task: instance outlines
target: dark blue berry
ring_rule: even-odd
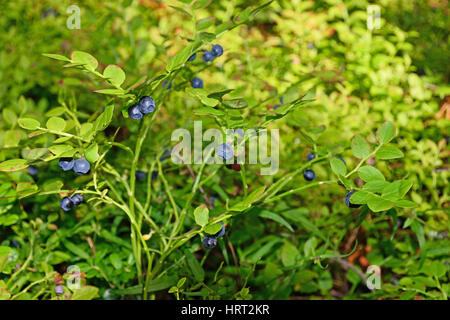
[[[194,53],[188,60],[188,61],[192,61],[195,60],[196,57],[196,53]]]
[[[157,171],[152,171],[151,180],[156,180],[158,176],[159,172]]]
[[[60,202],[60,206],[64,211],[68,211],[72,209],[74,206],[73,200],[68,197],[63,197]]]
[[[339,157],[337,158],[340,159],[346,166],[346,162],[343,158]]]
[[[220,225],[222,225],[222,229],[217,233],[213,236],[217,238],[222,237],[225,235],[225,226],[221,223],[219,222]]]
[[[136,171],[135,174],[136,179],[139,181],[141,181],[147,178],[148,177],[148,173],[146,172],[140,171]]]
[[[345,195],[345,202],[348,207],[353,208],[357,208],[361,206],[357,204],[352,204],[350,201],[350,197],[353,196],[351,195],[357,191],[353,190],[349,192]]]
[[[307,156],[307,161],[311,161],[312,160],[316,158],[314,157],[316,157],[314,153],[309,153]]]
[[[204,52],[202,57],[205,62],[212,62],[214,60],[214,56],[212,52],[208,51],[206,51]]]
[[[141,112],[138,104],[136,104],[128,108],[128,114],[131,119],[135,120],[139,120],[143,118],[143,113]]]
[[[163,88],[165,88],[168,90],[172,88],[172,83],[169,83],[168,86],[167,85],[168,82],[166,79],[163,83]],[[165,87],[167,86],[167,88]]]
[[[217,244],[217,239],[215,237],[209,236],[205,236],[205,238],[203,240],[203,245],[205,248],[210,249],[214,248]]]
[[[58,295],[60,295],[64,293],[64,289],[63,285],[57,285],[54,290],[55,290],[55,294]]]
[[[164,161],[169,158],[170,152],[171,154],[171,149],[166,149],[162,155],[159,160],[162,162],[163,161]]]
[[[85,159],[78,159],[74,161],[73,171],[76,173],[80,175],[84,175],[88,173],[90,169],[90,163]]]
[[[213,208],[216,200],[216,197],[214,196],[212,196],[210,200],[211,200],[211,204]]]
[[[232,147],[228,144],[221,144],[216,148],[216,152],[219,157],[225,160],[231,159],[234,155],[234,151]]]
[[[68,171],[73,169],[74,165],[74,159],[72,158],[62,157],[64,158],[60,158],[59,163],[60,168],[64,171]]]
[[[78,206],[79,204],[83,202],[83,196],[80,194],[75,194],[70,197],[72,198],[70,198],[74,205],[74,206]]]
[[[217,44],[215,46],[214,44],[211,51],[213,56],[218,57],[222,55],[223,53],[223,49],[221,45]]]
[[[274,106],[274,110],[275,110],[281,107],[281,105],[278,105],[278,104]]]
[[[28,166],[27,169],[28,173],[32,176],[36,176],[38,174],[38,170],[37,167],[33,166]]]
[[[147,114],[152,113],[155,109],[155,102],[152,98],[148,96],[145,96],[141,98],[138,104],[140,112],[143,114]]]
[[[305,180],[309,181],[313,181],[315,178],[315,172],[312,170],[305,170],[303,173]]]
[[[193,88],[203,88],[203,80],[197,77],[191,80],[191,84]]]

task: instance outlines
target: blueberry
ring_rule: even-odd
[[[205,62],[212,62],[214,60],[214,56],[212,52],[208,51],[206,51],[204,52],[202,57]]]
[[[15,240],[11,240],[11,242],[15,247],[19,247],[21,245]]]
[[[354,190],[352,190],[346,194],[345,197],[345,202],[348,207],[353,208],[357,208],[361,206],[359,205],[350,203],[350,197],[353,196],[351,195],[357,191]]]
[[[50,8],[46,9],[41,15],[42,20],[43,19],[50,15],[54,16],[52,17],[57,17],[58,13],[52,8]]]
[[[135,176],[138,181],[141,181],[147,178],[148,177],[148,173],[147,172],[139,171],[138,170],[135,172]]]
[[[168,86],[167,85],[167,81],[166,79],[163,83],[163,88],[166,88],[167,89],[168,90],[172,88],[172,83],[169,83]],[[167,88],[166,87],[166,86],[168,87]]]
[[[60,295],[64,293],[64,286],[62,285],[56,285],[54,291],[55,289],[55,294],[58,295]]]
[[[281,107],[281,105],[278,105],[278,104],[274,106],[274,110],[275,110]]]
[[[222,227],[222,228],[219,232],[214,235],[215,238],[223,237],[225,234],[225,226],[221,223],[219,221],[218,225],[219,223]]]
[[[64,171],[68,171],[73,169],[74,165],[74,161],[73,158],[62,157],[64,158],[60,158],[59,163],[60,168]]]
[[[128,114],[131,119],[135,120],[139,120],[143,118],[143,113],[141,112],[138,104],[136,104],[128,108]]]
[[[192,61],[195,60],[196,57],[196,53],[194,53],[188,60],[188,61]]]
[[[211,51],[213,56],[218,57],[222,55],[223,53],[223,49],[221,45],[217,44],[215,46],[214,44]]]
[[[74,206],[78,206],[79,204],[83,202],[83,196],[80,194],[75,194],[70,197],[70,198],[74,205]]]
[[[74,204],[71,198],[67,197],[64,197],[60,202],[60,206],[64,211],[68,211],[71,210],[74,206]]]
[[[158,176],[159,172],[157,171],[152,171],[151,178],[151,180],[156,180]]]
[[[211,204],[213,208],[216,200],[216,197],[214,196],[212,196],[211,199]]]
[[[217,244],[217,239],[215,237],[211,236],[206,236],[203,240],[203,246],[208,249],[210,249],[214,248]]]
[[[193,88],[203,88],[203,80],[197,77],[191,80],[191,84]]]
[[[312,170],[305,170],[303,173],[305,180],[309,181],[313,181],[315,178],[315,172]]]
[[[234,155],[234,151],[232,147],[228,144],[221,144],[216,148],[216,152],[219,157],[225,160],[231,159]]]
[[[169,158],[170,152],[171,154],[171,149],[166,149],[162,155],[159,160],[162,162],[163,161],[164,161]]]
[[[144,114],[148,114],[153,112],[155,109],[155,102],[152,98],[148,96],[145,96],[141,98],[138,104],[140,112]]]
[[[307,156],[307,161],[311,161],[312,160],[316,158],[314,157],[316,157],[314,153],[309,153]]]
[[[90,163],[85,159],[78,159],[74,161],[73,171],[79,175],[84,175],[88,173],[90,169]]]
[[[28,166],[27,169],[28,173],[32,176],[36,176],[38,174],[38,170],[37,167],[33,166]]]

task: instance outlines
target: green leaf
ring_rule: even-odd
[[[75,290],[71,297],[71,300],[91,300],[99,296],[98,293],[99,289],[97,287],[89,286],[85,286]]]
[[[94,92],[102,94],[111,95],[122,95],[124,94],[124,90],[118,89],[98,89],[100,90],[95,90]]]
[[[218,100],[213,98],[209,98],[207,93],[204,89],[200,89],[192,88],[189,87],[185,89],[186,92],[192,96],[197,97],[201,102],[207,106],[212,107],[216,106],[219,102]]]
[[[352,152],[354,156],[360,159],[367,157],[370,154],[371,150],[369,145],[364,138],[359,135],[357,135],[353,138],[352,145]]]
[[[248,107],[248,103],[245,99],[241,98],[236,98],[238,99],[225,100],[223,101],[223,105],[228,108],[235,109],[243,109],[247,107]]]
[[[211,0],[196,0],[192,6],[192,10],[193,8],[194,10],[204,8],[209,5],[209,4]]]
[[[126,76],[124,72],[119,66],[115,65],[108,65],[105,69],[103,73],[103,76],[111,81],[111,83],[115,84],[115,85],[120,87],[121,85],[125,80]]]
[[[222,228],[222,226],[220,224],[216,223],[214,224],[208,225],[204,227],[203,231],[208,234],[213,235],[218,233]]]
[[[387,210],[393,207],[394,203],[388,200],[383,199],[380,197],[376,196],[372,196],[367,202],[368,207],[374,212],[386,211]]]
[[[203,116],[205,115],[222,116],[226,114],[223,111],[209,107],[202,107],[194,109],[194,114]]]
[[[56,54],[51,54],[43,53],[42,55],[50,58],[58,60],[67,62],[71,62],[72,61],[68,58],[62,55]]]
[[[29,130],[33,130],[37,129],[40,125],[39,121],[36,120],[31,118],[19,118],[18,121],[19,126],[25,129]]]
[[[373,180],[375,181],[366,182],[368,183],[364,184],[362,189],[371,192],[382,192],[385,187],[388,183],[388,182],[381,180]]]
[[[412,208],[417,207],[417,204],[414,202],[407,200],[403,199],[401,200],[395,201],[395,205],[402,208]]]
[[[167,72],[171,72],[179,68],[186,63],[187,59],[192,55],[193,48],[193,44],[190,44],[182,50],[178,52],[175,56],[172,57],[166,67]]]
[[[385,181],[385,177],[383,175],[379,170],[372,166],[363,166],[359,168],[358,172],[361,179],[367,182],[378,181]]]
[[[291,242],[287,241],[285,241],[283,246],[281,250],[281,260],[282,264],[286,267],[295,265],[296,264],[298,259],[299,259],[299,251]]]
[[[279,215],[269,211],[265,210],[259,214],[260,217],[270,219],[283,225],[287,228],[288,228],[289,231],[294,232],[294,231],[289,223],[283,218]]]
[[[36,184],[28,182],[20,182],[19,184],[18,182],[16,189],[17,195],[19,199],[24,198],[38,192],[38,187]]]
[[[176,10],[188,16],[188,17],[193,18],[191,14],[182,8],[177,6],[170,5],[170,7],[171,7]]]
[[[237,203],[230,208],[229,207],[229,211],[234,211],[241,212],[245,210],[250,208],[253,202],[255,202],[263,193],[265,189],[264,185],[255,190],[251,193],[243,200]]]
[[[78,246],[71,242],[66,239],[65,238],[62,242],[67,249],[74,254],[83,259],[88,260],[90,257],[88,253],[84,250]]]
[[[202,206],[198,206],[194,211],[194,214],[195,222],[199,225],[203,227],[203,226],[207,225],[209,218],[209,209],[204,205],[200,205]]]
[[[214,25],[215,20],[214,17],[208,17],[197,21],[197,30],[200,31],[208,28],[213,25]]]
[[[92,163],[96,162],[99,157],[98,150],[98,145],[99,144],[95,143],[90,146],[90,147],[86,149],[85,154],[86,160],[87,160],[91,163]]]
[[[386,122],[378,129],[377,134],[377,140],[378,140],[380,144],[385,144],[389,142],[394,138],[395,134],[395,128],[392,122],[388,121],[389,122]]]
[[[0,163],[0,171],[7,172],[16,171],[24,169],[27,167],[28,167],[27,161],[23,159],[12,159]]]
[[[201,282],[204,280],[205,276],[205,272],[198,261],[195,257],[189,250],[185,249],[184,252],[188,265],[196,281]]]
[[[368,200],[371,196],[371,194],[367,192],[363,191],[356,191],[356,192],[352,194],[350,198],[350,202],[353,204],[366,204]]]
[[[50,147],[47,149],[55,155],[55,156],[59,156],[62,154],[64,154],[73,150],[76,150],[70,145],[54,145]]]
[[[392,146],[383,146],[375,153],[376,158],[383,160],[393,159],[400,158],[404,157],[404,156],[403,152],[396,147]]]
[[[101,131],[106,129],[109,125],[111,123],[112,117],[114,113],[114,105],[110,104],[111,105],[106,106],[104,112],[100,114],[97,118],[94,123],[94,130],[97,131]]]
[[[2,112],[3,118],[9,125],[12,125],[16,123],[17,121],[17,117],[15,113],[15,112],[8,108],[4,108]]]
[[[21,138],[21,135],[19,130],[9,130],[5,132],[4,139],[4,146],[7,147],[14,147],[18,146],[19,143]]]
[[[49,130],[58,131],[64,131],[66,124],[65,120],[59,117],[52,117],[47,121],[46,126]]]
[[[345,176],[346,172],[347,174],[347,169],[345,165],[342,160],[336,158],[332,158],[330,161],[330,163],[332,170],[336,175],[341,176]]]
[[[85,67],[89,69],[94,70],[98,67],[98,62],[95,57],[94,57],[88,53],[80,51],[73,51],[71,55],[71,57],[72,63],[84,65]]]

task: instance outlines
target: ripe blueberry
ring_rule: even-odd
[[[205,236],[205,238],[203,240],[203,246],[208,249],[210,249],[214,248],[217,244],[217,239],[215,237],[211,236]]]
[[[27,169],[28,173],[32,176],[36,176],[38,174],[38,170],[37,167],[33,166],[28,166]]]
[[[71,210],[74,206],[74,204],[71,198],[67,197],[64,197],[60,202],[60,206],[64,211],[68,211]]]
[[[219,157],[225,160],[231,159],[234,155],[234,151],[232,147],[228,144],[221,144],[216,148],[216,152]]]
[[[305,170],[303,173],[305,180],[309,181],[313,181],[315,178],[315,172],[312,170]]]
[[[157,171],[152,171],[151,180],[156,180],[158,176],[159,172]]]
[[[204,52],[202,57],[205,62],[212,62],[214,60],[214,56],[212,52],[208,51],[206,51]]]
[[[155,102],[152,98],[148,96],[145,96],[141,98],[138,104],[140,112],[144,114],[148,114],[153,112],[155,109]]]
[[[65,171],[72,170],[74,166],[74,162],[73,158],[70,158],[64,157],[59,159],[59,165],[63,171]]]
[[[316,158],[314,157],[316,157],[314,153],[309,153],[307,156],[307,161],[311,161],[312,160]]]
[[[56,285],[54,291],[55,289],[55,293],[56,295],[60,295],[64,293],[64,289],[63,285]]]
[[[191,84],[193,88],[203,88],[203,80],[197,77],[191,80]]]
[[[75,194],[70,197],[70,198],[74,205],[74,206],[78,206],[79,204],[83,202],[83,196],[80,194]]]
[[[135,176],[138,181],[141,181],[147,178],[148,177],[148,173],[147,172],[139,171],[138,170],[135,172]]]
[[[217,233],[213,236],[217,238],[222,237],[225,235],[225,226],[221,223],[219,222],[218,224],[222,225],[222,229]]]
[[[136,104],[128,108],[128,114],[131,119],[135,120],[139,120],[143,118],[143,114],[140,110],[139,104]]]
[[[353,208],[357,208],[361,206],[357,204],[352,204],[350,201],[350,197],[353,196],[351,195],[357,191],[353,190],[349,192],[345,195],[345,202],[348,207]]]
[[[188,60],[188,61],[192,61],[195,60],[196,56],[196,53],[195,53],[191,56],[190,57]]]
[[[217,44],[215,46],[214,44],[211,51],[213,56],[218,57],[222,55],[223,53],[223,49],[221,45]]]
[[[85,159],[78,159],[74,161],[73,171],[79,175],[84,175],[88,173],[90,169],[90,163]]]

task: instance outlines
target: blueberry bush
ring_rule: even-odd
[[[381,11],[381,28],[370,30],[367,25],[367,0],[284,1],[128,0],[110,2],[84,1],[73,7],[71,2],[52,0],[31,5],[25,1],[8,1],[0,18],[0,110],[0,300],[173,299],[449,299],[449,165],[450,89],[447,69],[438,65],[448,63],[448,9],[443,1],[376,1]],[[204,130],[215,127],[224,133],[231,128],[240,136],[248,129],[260,131],[279,129],[279,171],[274,175],[261,175],[262,164],[240,163],[232,146],[226,142],[207,156],[229,161],[225,164],[180,164],[172,161],[172,132],[179,128],[194,131],[194,121],[201,121]],[[424,13],[419,26],[411,22],[415,9]],[[438,53],[426,44],[432,42],[441,49]]]

